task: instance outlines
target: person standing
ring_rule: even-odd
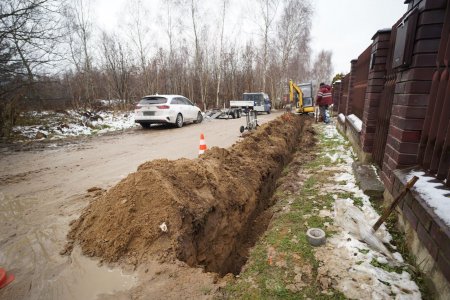
[[[322,119],[327,125],[330,121],[330,118],[328,114],[328,108],[332,103],[332,97],[331,88],[330,86],[325,84],[326,83],[320,83],[320,87],[317,95],[316,102],[319,106],[320,113],[322,117]]]

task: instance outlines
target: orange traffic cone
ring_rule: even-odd
[[[0,289],[3,288],[13,281],[15,278],[13,274],[9,274],[9,276],[3,268],[0,268]]]
[[[205,141],[204,135],[202,132],[200,136],[199,154],[200,155],[204,153],[207,149],[207,147]]]

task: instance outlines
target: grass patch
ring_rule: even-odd
[[[363,204],[363,199],[360,197],[353,197],[352,200],[353,200],[353,204],[358,207],[363,207],[364,203]]]
[[[359,249],[358,247],[358,251],[361,253],[365,254],[369,253],[369,250],[367,249]]]
[[[405,234],[399,231],[396,225],[398,218],[396,214],[392,213],[388,218],[385,223],[386,227],[393,238],[391,242],[396,248],[395,251],[399,252],[407,263],[413,266],[413,268],[408,267],[403,270],[407,272],[411,275],[412,280],[416,282],[422,295],[422,299],[433,299],[434,297],[429,287],[429,280],[426,275],[419,270],[417,261],[416,257],[411,254],[408,249],[405,238]],[[378,208],[382,211],[381,207]]]
[[[391,266],[388,264],[383,264],[379,262],[375,259],[372,259],[370,263],[372,265],[376,267],[384,270],[388,272],[394,272],[398,274],[400,274],[402,273],[404,269],[401,267],[395,267]]]

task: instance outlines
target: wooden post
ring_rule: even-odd
[[[390,206],[383,213],[383,214],[377,221],[373,226],[373,232],[375,232],[378,230],[382,223],[386,221],[386,220],[395,208],[399,202],[414,185],[417,181],[419,178],[415,176],[406,184],[406,185],[404,189],[394,200]]]

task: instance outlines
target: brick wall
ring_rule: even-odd
[[[416,232],[420,240],[436,263],[439,269],[448,282],[450,282],[450,229],[428,206],[418,193],[410,191],[399,204],[399,207],[402,211],[404,217]],[[403,189],[406,182],[401,171],[395,171],[393,181],[393,196],[397,196]],[[435,178],[430,176],[431,180]]]
[[[349,83],[350,73],[348,73],[343,79],[341,85],[341,93],[339,105],[338,112],[344,114],[345,116],[347,109],[348,93]]]
[[[333,102],[333,111],[339,111],[340,101],[341,103],[342,91],[342,81],[338,81],[333,84],[332,92]]]
[[[350,72],[348,75],[348,92],[345,110],[344,113],[345,116],[352,114],[352,106],[353,104],[354,90],[355,76],[357,60],[356,59],[351,61],[351,65]]]
[[[436,65],[440,34],[444,20],[446,1],[442,0],[421,0],[411,9],[418,8],[418,14],[417,25],[411,33],[415,35],[412,52],[412,57],[410,65],[403,69],[399,68],[397,72],[394,97],[389,130],[383,163],[383,178],[388,188],[392,189],[393,179],[393,170],[417,164],[420,139],[428,104],[428,100],[431,87],[433,73]]]
[[[370,44],[358,57],[355,64],[354,69],[354,79],[352,93],[352,105],[351,109],[352,113],[362,120],[363,116],[364,106],[366,95],[371,55],[372,50],[372,46]]]
[[[363,124],[361,134],[361,143],[363,151],[371,153],[373,149],[376,128],[378,120],[378,112],[380,105],[380,100],[386,80],[386,65],[390,44],[389,42],[391,34],[391,29],[387,30],[381,30],[376,33],[372,39],[373,41],[371,49],[371,58],[366,92],[364,104],[364,109],[362,118]]]

